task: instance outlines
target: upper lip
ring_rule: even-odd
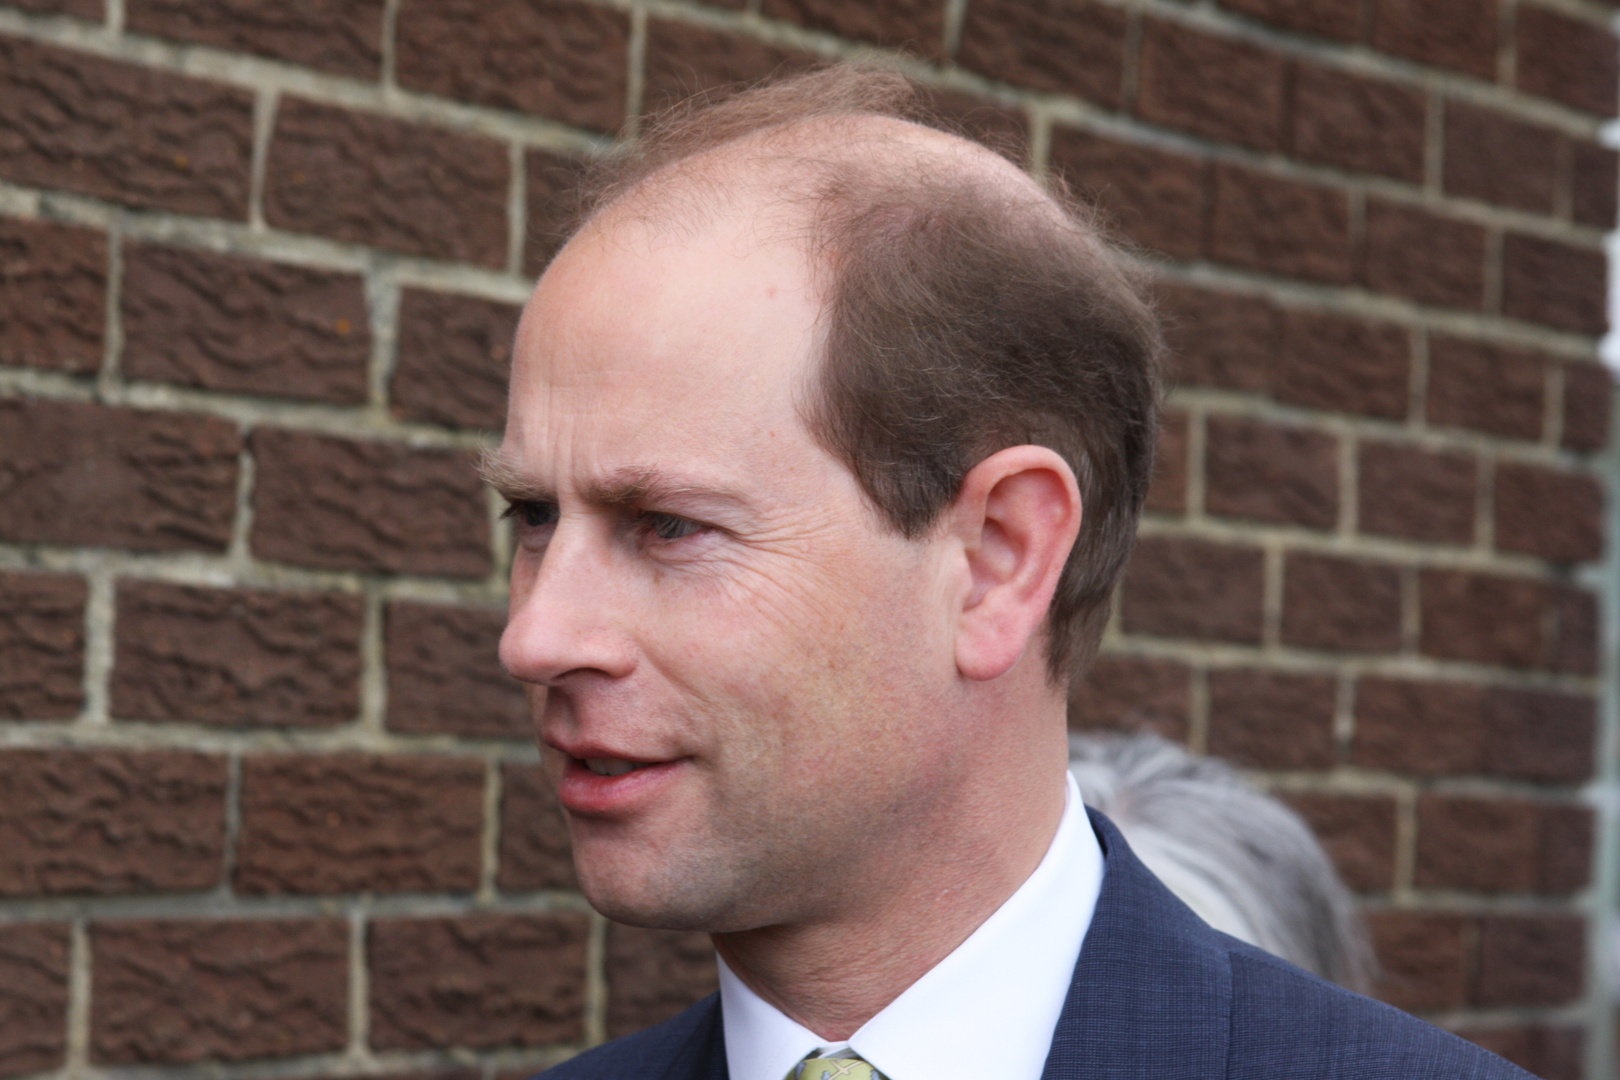
[[[544,743],[552,748],[577,760],[599,759],[631,761],[640,764],[652,764],[671,759],[628,752],[593,742],[566,742],[557,739],[547,738]]]

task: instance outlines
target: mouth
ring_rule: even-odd
[[[605,758],[584,758],[583,765],[592,773],[599,776],[612,777],[622,776],[639,769],[648,767],[655,763],[647,762],[640,762],[623,759]]]
[[[558,790],[561,803],[570,813],[595,818],[616,818],[650,808],[669,792],[669,787],[690,763],[687,759],[652,761],[602,756],[577,756],[569,753]]]

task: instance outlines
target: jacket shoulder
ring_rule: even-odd
[[[725,1080],[723,1042],[720,1032],[719,995],[712,994],[671,1019],[641,1031],[600,1045],[542,1072],[543,1080],[622,1080],[630,1076],[647,1080]]]

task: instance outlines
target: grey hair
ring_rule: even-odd
[[[1305,822],[1279,801],[1251,787],[1225,762],[1193,755],[1159,736],[1089,734],[1070,736],[1070,766],[1086,803],[1113,819],[1138,857],[1166,886],[1212,926],[1352,990],[1366,992],[1376,968],[1366,934],[1350,894]]]

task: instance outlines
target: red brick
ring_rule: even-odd
[[[1222,7],[1284,28],[1343,41],[1353,41],[1360,36],[1361,0],[1223,0]]]
[[[11,0],[11,6],[28,11],[67,15],[82,19],[101,22],[105,17],[101,0]]]
[[[1332,860],[1342,880],[1352,889],[1363,893],[1388,891],[1395,884],[1396,808],[1394,800],[1388,797],[1298,793],[1282,795],[1283,800],[1307,823]]]
[[[1475,685],[1450,682],[1417,682],[1364,677],[1357,684],[1352,762],[1369,768],[1394,770],[1420,776],[1442,775],[1477,771],[1482,753],[1480,739],[1483,711],[1483,691]]]
[[[1601,335],[1607,327],[1606,302],[1607,261],[1600,247],[1578,247],[1551,240],[1510,233],[1504,238],[1502,312],[1506,315],[1593,336]]]
[[[1260,549],[1198,540],[1167,537],[1146,537],[1138,541],[1126,575],[1121,606],[1121,621],[1126,633],[1258,643],[1262,632],[1263,554]]]
[[[1388,565],[1296,552],[1289,555],[1285,564],[1281,632],[1282,643],[1309,648],[1371,652],[1394,652],[1400,645],[1401,612],[1400,575],[1396,568]]]
[[[714,948],[707,934],[689,931],[654,930],[609,923],[606,939],[605,971],[608,991],[607,1036],[613,1039],[633,1033],[670,1018],[718,989],[718,979]]]
[[[370,964],[371,1044],[376,1049],[438,1049],[456,1046],[480,1049],[505,1046],[540,1046],[560,1042],[577,1042],[583,1038],[587,916],[573,913],[483,914],[431,919],[379,919],[371,922],[367,946]]]
[[[1327,769],[1336,762],[1333,722],[1337,681],[1329,675],[1304,675],[1254,670],[1239,669],[1210,671],[1208,752],[1242,766],[1283,769]]]
[[[469,461],[461,453],[262,429],[250,440],[257,463],[251,548],[258,557],[307,566],[482,578],[490,569],[489,536],[484,494]]]
[[[943,44],[944,4],[938,0],[868,0],[864,3],[853,4],[836,0],[763,0],[760,9],[763,15],[845,38],[900,48],[929,57],[938,56]]]
[[[1184,260],[1197,259],[1202,251],[1207,196],[1206,165],[1194,158],[1056,125],[1051,132],[1050,160],[1075,190],[1101,208],[1116,228],[1133,242]]]
[[[501,268],[506,262],[509,167],[507,148],[493,140],[288,97],[281,100],[269,151],[265,181],[265,219],[272,226],[434,258]]]
[[[1620,156],[1613,151],[1593,143],[1578,141],[1572,145],[1571,180],[1571,202],[1572,216],[1576,222],[1608,230],[1615,227],[1617,192],[1620,187]]]
[[[1467,1027],[1454,1029],[1455,1033],[1510,1061],[1543,1080],[1583,1080],[1585,1073],[1585,1032],[1582,1028],[1568,1027],[1532,1026],[1528,1027],[1490,1028]]]
[[[1280,54],[1240,40],[1208,35],[1177,24],[1150,17],[1144,20],[1140,50],[1136,111],[1143,119],[1222,142],[1230,142],[1262,151],[1282,148],[1288,64]]]
[[[1581,806],[1551,804],[1525,799],[1492,799],[1424,794],[1418,799],[1415,883],[1420,888],[1450,889],[1486,893],[1568,893],[1584,887],[1589,881],[1593,828],[1591,811]]]
[[[101,232],[56,224],[0,218],[0,365],[27,366],[85,375],[100,368],[103,344],[107,256],[106,240]]]
[[[1210,257],[1247,269],[1330,284],[1349,284],[1353,278],[1348,196],[1343,192],[1224,164],[1215,166]]]
[[[1446,193],[1542,213],[1550,213],[1554,204],[1562,139],[1556,131],[1517,120],[1499,112],[1452,101],[1446,104],[1443,173]]]
[[[924,88],[921,98],[940,123],[966,137],[983,144],[1022,167],[1028,168],[1030,150],[1028,117],[1023,111],[969,94],[937,88]]]
[[[1495,0],[1372,0],[1372,44],[1375,49],[1408,59],[1458,71],[1489,81],[1495,81],[1498,19]]]
[[[624,120],[628,64],[629,16],[623,11],[564,0],[405,0],[397,17],[398,78],[402,86],[459,100],[540,115],[560,122],[613,132]]]
[[[1392,1005],[1411,1011],[1426,1011],[1456,1008],[1467,1002],[1470,951],[1465,940],[1472,928],[1461,915],[1390,910],[1371,913],[1366,920],[1382,972],[1374,994]]]
[[[578,211],[577,192],[584,165],[579,159],[555,154],[547,151],[531,149],[525,153],[526,211],[526,242],[524,248],[525,273],[538,277],[569,235]]]
[[[773,75],[805,70],[822,61],[816,55],[775,45],[754,37],[671,20],[652,18],[648,20],[642,108],[645,112],[656,113],[702,91],[715,98],[731,87],[756,83]]]
[[[1550,783],[1577,784],[1588,780],[1593,773],[1596,730],[1595,703],[1589,696],[1548,691],[1497,687],[1486,692],[1483,703],[1484,738],[1481,744],[1484,771],[1494,774]]]
[[[68,998],[69,929],[66,924],[24,923],[0,927],[0,1076],[19,1076],[43,1072],[60,1067],[65,1060]]]
[[[0,573],[0,719],[70,719],[78,715],[83,703],[83,681],[86,587],[81,577],[40,573]]]
[[[1151,512],[1170,513],[1183,513],[1187,507],[1188,461],[1188,420],[1185,413],[1167,412],[1161,419],[1152,483],[1146,501],[1146,509]]]
[[[1338,518],[1338,439],[1315,431],[1273,424],[1244,416],[1211,416],[1206,419],[1206,478],[1205,509],[1212,514],[1266,522],[1330,529]]]
[[[1497,548],[1560,562],[1592,561],[1601,557],[1603,549],[1603,489],[1597,480],[1588,474],[1549,470],[1538,466],[1503,461],[1497,465],[1495,491],[1495,539]]]
[[[380,73],[384,0],[306,0],[293,6],[275,0],[130,0],[126,7],[127,28],[138,33],[200,43],[232,51],[254,53],[337,74],[373,79]]]
[[[412,288],[406,288],[400,299],[398,351],[390,389],[395,413],[405,418],[458,427],[498,431],[505,422],[507,380],[520,306]]]
[[[225,550],[235,512],[237,472],[241,440],[234,426],[219,419],[68,402],[0,399],[0,460],[5,462],[5,484],[0,486],[0,537],[14,542],[102,546],[147,550]]]
[[[92,968],[91,1059],[103,1064],[178,1064],[199,1061],[232,1061],[336,1051],[344,1046],[347,1023],[348,928],[340,919],[268,919],[224,921],[193,919],[102,922],[91,926]]]
[[[242,763],[240,831],[234,885],[243,893],[472,892],[478,886],[483,808],[484,764],[478,759],[410,756],[284,754],[247,756]]]
[[[0,176],[22,184],[63,189],[132,206],[246,220],[248,205],[252,135],[252,94],[246,91],[46,45],[0,37]]]
[[[497,882],[503,891],[527,891],[577,888],[567,822],[552,785],[539,765],[506,764],[502,769],[501,828]]]
[[[1120,8],[1097,3],[1044,0],[977,0],[967,6],[955,61],[965,68],[1008,83],[1075,96],[1110,107],[1119,104],[1124,66],[1126,15]]]
[[[224,391],[355,404],[366,401],[367,364],[371,346],[364,287],[360,277],[195,250],[131,244],[126,247],[121,302],[124,349],[120,367],[127,376]]]
[[[1364,260],[1362,279],[1368,288],[1426,304],[1474,310],[1481,308],[1484,294],[1487,233],[1482,226],[1436,215],[1420,209],[1370,198],[1366,207]]]
[[[1575,18],[1544,7],[1526,4],[1516,7],[1515,84],[1519,89],[1606,117],[1614,116],[1620,94],[1620,47],[1611,31],[1598,21]]]
[[[1438,336],[1430,339],[1427,415],[1429,425],[1470,428],[1501,437],[1531,440],[1540,438],[1544,414],[1546,359],[1539,353]]]
[[[1549,631],[1550,650],[1547,660],[1547,667],[1561,674],[1596,675],[1599,632],[1597,597],[1584,589],[1570,585],[1550,585],[1549,589],[1552,626]]]
[[[1297,63],[1294,72],[1289,144],[1294,154],[1303,159],[1353,171],[1387,176],[1413,183],[1422,181],[1426,103],[1424,95],[1415,89],[1311,64]]]
[[[1368,441],[1361,444],[1358,467],[1358,528],[1364,533],[1440,543],[1469,544],[1474,534],[1477,464],[1474,458],[1463,453],[1433,452],[1412,446]]]
[[[1538,581],[1474,573],[1466,571],[1429,568],[1420,573],[1421,636],[1420,647],[1423,654],[1442,658],[1513,667],[1538,666],[1545,654],[1543,609],[1546,601],[1545,587]]]
[[[1280,324],[1279,311],[1265,299],[1162,283],[1156,289],[1167,341],[1172,381],[1258,393],[1269,391],[1279,348]]]
[[[497,651],[505,620],[504,611],[434,604],[394,602],[387,605],[386,660],[388,671],[387,727],[397,731],[440,732],[476,738],[534,739],[534,732],[523,688],[500,668]]]
[[[1478,968],[1472,1003],[1485,1008],[1527,1005],[1554,1005],[1572,1001],[1582,994],[1585,970],[1585,922],[1581,916],[1570,914],[1502,914],[1480,918]]]
[[[1170,660],[1104,655],[1097,658],[1089,670],[1070,686],[1067,724],[1073,730],[1108,729],[1152,732],[1176,741],[1186,741],[1190,705],[1191,671],[1185,664]]]
[[[223,757],[176,751],[0,750],[0,803],[7,811],[0,819],[0,895],[19,896],[196,891],[212,887],[222,879],[227,769]]]
[[[1584,453],[1593,453],[1604,448],[1608,442],[1613,380],[1605,366],[1592,363],[1571,363],[1564,366],[1564,384],[1562,444],[1567,448]]]
[[[1278,400],[1305,407],[1392,419],[1404,419],[1408,411],[1411,345],[1409,332],[1401,327],[1319,312],[1285,311],[1281,320],[1281,344],[1273,377],[1272,391]]]
[[[237,726],[330,726],[352,720],[359,709],[360,648],[362,605],[360,597],[329,593],[277,592],[191,587],[152,582],[124,582],[117,591],[115,658],[111,686],[111,709],[119,718]]]

